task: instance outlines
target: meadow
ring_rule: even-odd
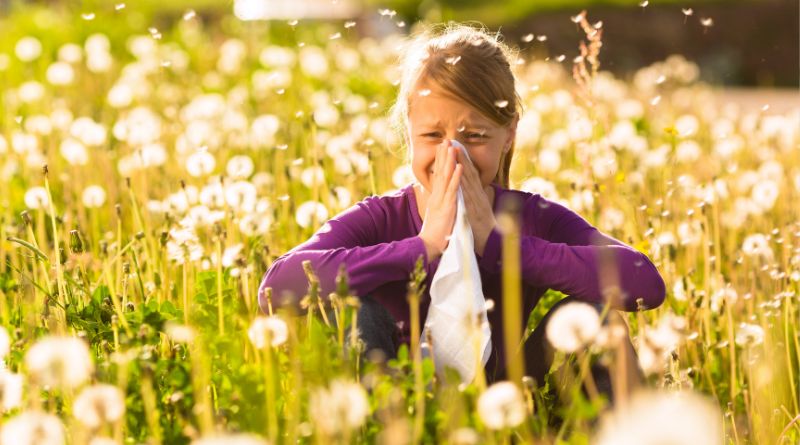
[[[272,260],[312,235],[323,222],[369,195],[391,192],[413,180],[400,139],[392,130],[387,115],[399,76],[394,64],[406,25],[397,24],[390,10],[375,10],[398,31],[384,38],[359,37],[357,22],[240,22],[231,16],[211,20],[190,9],[155,22],[121,2],[88,13],[31,7],[2,18],[0,46],[0,284],[0,444],[428,443],[791,444],[800,442],[800,205],[800,107],[781,112],[716,105],[716,88],[699,81],[700,67],[677,54],[621,80],[601,69],[600,24],[579,15],[563,26],[583,26],[588,51],[542,58],[527,58],[527,49],[547,42],[535,32],[512,44],[520,49],[514,68],[525,109],[519,127],[510,186],[542,195],[572,208],[599,229],[649,255],[667,282],[667,300],[658,309],[625,313],[647,385],[611,409],[605,399],[579,391],[589,359],[615,362],[614,330],[599,326],[589,334],[566,322],[560,335],[579,342],[589,354],[562,352],[558,359],[577,371],[563,382],[553,375],[548,388],[534,388],[526,378],[488,386],[479,379],[467,386],[436,378],[431,360],[421,358],[415,343],[384,365],[360,359],[354,328],[358,300],[342,275],[334,295],[320,296],[313,272],[301,313],[289,307],[258,308],[258,284]],[[562,295],[550,290],[531,316],[531,328]],[[419,304],[418,274],[409,288],[409,303]],[[554,404],[547,391],[556,387],[567,404]]]

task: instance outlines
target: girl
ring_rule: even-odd
[[[405,48],[402,60],[402,78],[392,116],[409,150],[411,166],[416,180],[395,192],[368,197],[327,221],[311,238],[276,259],[264,276],[260,289],[271,287],[275,305],[304,296],[309,286],[301,262],[309,259],[319,278],[321,295],[326,296],[335,289],[335,278],[340,264],[345,263],[351,290],[362,299],[358,317],[360,335],[368,351],[376,349],[393,358],[400,344],[410,342],[409,309],[406,299],[408,279],[418,258],[422,257],[427,275],[420,311],[425,321],[430,300],[428,289],[454,226],[458,186],[462,188],[485,298],[495,300],[495,309],[488,314],[492,335],[492,352],[485,370],[489,382],[506,378],[502,322],[501,237],[495,215],[502,205],[517,208],[521,229],[521,269],[523,284],[523,311],[516,322],[524,325],[541,296],[549,287],[569,295],[550,310],[525,343],[525,369],[541,385],[552,360],[552,348],[543,334],[551,313],[569,301],[582,300],[601,308],[605,302],[598,270],[598,257],[610,255],[615,259],[622,298],[613,309],[635,311],[641,297],[647,309],[659,306],[665,298],[665,285],[658,271],[646,255],[601,232],[576,213],[539,195],[509,188],[509,171],[514,152],[515,133],[521,110],[521,98],[516,94],[510,49],[483,31],[464,25],[449,25],[440,32],[435,28],[422,33]],[[610,393],[607,375],[596,375],[597,386]],[[468,149],[469,159],[449,142],[455,138]]]

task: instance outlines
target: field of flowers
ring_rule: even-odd
[[[639,70],[631,79],[619,79],[575,57],[578,53],[530,61],[524,49],[547,41],[534,33],[513,44],[521,49],[516,71],[526,111],[520,122],[510,185],[564,203],[602,230],[651,256],[668,285],[667,302],[656,310],[626,314],[648,389],[610,408],[602,398],[586,397],[576,382],[560,389],[568,402],[559,406],[528,382],[458,385],[434,379],[432,362],[406,349],[386,366],[362,360],[350,341],[358,302],[341,279],[336,295],[320,296],[312,280],[302,315],[278,306],[262,315],[257,302],[259,281],[273,259],[309,237],[327,219],[367,196],[395,190],[413,179],[387,117],[399,76],[393,64],[406,27],[383,39],[359,37],[357,23],[239,22],[232,17],[210,20],[191,10],[154,23],[123,3],[84,13],[31,8],[0,18],[0,334],[0,444],[242,443],[508,443],[513,440],[545,443],[792,444],[800,442],[800,300],[800,107],[786,113],[715,106],[713,89],[698,81],[699,68],[678,55]],[[612,334],[599,326],[590,336],[579,337],[597,360],[613,360]],[[550,291],[531,317],[532,326],[561,295]],[[391,11],[381,10],[381,19],[393,21]],[[576,335],[566,323],[562,336]],[[419,289],[411,286],[412,305]]]

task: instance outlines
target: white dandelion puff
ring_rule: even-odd
[[[106,194],[105,190],[102,186],[98,185],[90,185],[83,190],[82,197],[82,201],[85,207],[90,208],[96,208],[101,207],[105,203],[106,199]]]
[[[5,422],[0,433],[0,443],[6,444],[25,445],[63,445],[65,442],[65,433],[63,424],[59,418],[51,414],[35,411],[26,411],[17,415]]]
[[[229,159],[226,166],[226,171],[231,178],[240,179],[244,179],[250,176],[254,170],[254,164],[252,158],[246,155],[238,155]]]
[[[763,343],[765,334],[764,330],[761,326],[742,322],[739,325],[736,331],[735,338],[735,343],[740,346],[755,345],[759,345]]]
[[[597,310],[589,304],[581,302],[571,302],[557,309],[547,324],[546,333],[548,340],[556,349],[569,353],[574,352],[592,342],[599,331],[601,324]]]
[[[328,210],[322,203],[315,201],[307,201],[297,206],[295,217],[296,222],[303,228],[307,228],[311,226],[313,218],[317,222],[326,221],[328,217]]]
[[[254,319],[248,331],[248,336],[252,344],[258,349],[262,349],[269,344],[272,347],[277,347],[285,343],[288,337],[288,326],[284,320],[277,316],[259,316]]]
[[[331,435],[358,428],[363,424],[370,411],[369,403],[366,391],[360,384],[340,379],[334,379],[327,388],[319,388],[311,394],[309,405],[310,416],[317,428],[326,434]]]
[[[27,36],[20,39],[15,46],[15,53],[19,60],[26,62],[32,61],[38,58],[42,52],[42,46],[40,41],[34,37]]]
[[[489,428],[495,430],[509,428],[513,428],[519,425],[524,421],[526,414],[526,405],[520,389],[514,383],[507,381],[502,381],[493,384],[485,391],[480,396],[477,403],[477,410],[480,417],[484,424]]]
[[[605,415],[601,420],[599,432],[592,442],[598,445],[644,445],[667,444],[696,444],[723,445],[723,434],[722,415],[717,405],[700,394],[687,391],[669,393],[665,392],[644,391],[634,394],[628,402]]]
[[[212,155],[206,151],[197,151],[192,154],[186,159],[185,168],[190,175],[194,177],[198,177],[210,174],[214,169],[216,165],[216,161]]]
[[[94,370],[92,359],[89,349],[85,342],[77,338],[71,337],[45,336],[37,341],[27,352],[25,356],[25,363],[33,379],[40,384],[49,387],[59,387],[74,388],[88,379]]]
[[[76,419],[86,426],[94,429],[108,423],[112,423],[122,418],[125,411],[125,400],[123,392],[115,386],[107,384],[97,384],[89,387],[82,390],[73,403],[73,413]]]
[[[27,190],[24,196],[24,201],[26,206],[30,209],[47,209],[50,203],[49,198],[47,191],[44,187],[39,186],[35,186]]]

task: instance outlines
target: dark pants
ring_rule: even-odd
[[[360,338],[364,343],[364,354],[367,358],[376,353],[386,359],[396,357],[400,342],[400,332],[391,314],[378,302],[369,296],[361,297],[361,304],[358,314],[358,329]],[[568,296],[555,304],[545,315],[527,339],[524,346],[524,355],[526,374],[534,379],[538,386],[542,386],[546,375],[554,359],[554,349],[546,337],[546,327],[554,312],[562,306],[571,302],[578,301],[575,297]],[[613,403],[613,395],[609,368],[599,363],[592,363],[591,373],[598,391],[603,394]],[[627,383],[635,385],[643,380],[643,374],[638,365],[635,351],[628,335],[623,340],[623,346],[626,350],[627,363],[622,364],[627,369],[627,375],[636,381]],[[486,375],[489,383],[507,379],[504,364],[500,364],[493,375]],[[616,311],[611,311],[604,321],[606,324],[611,317],[621,317]],[[598,312],[602,311],[602,305],[592,305]],[[494,354],[489,360],[494,360]]]

